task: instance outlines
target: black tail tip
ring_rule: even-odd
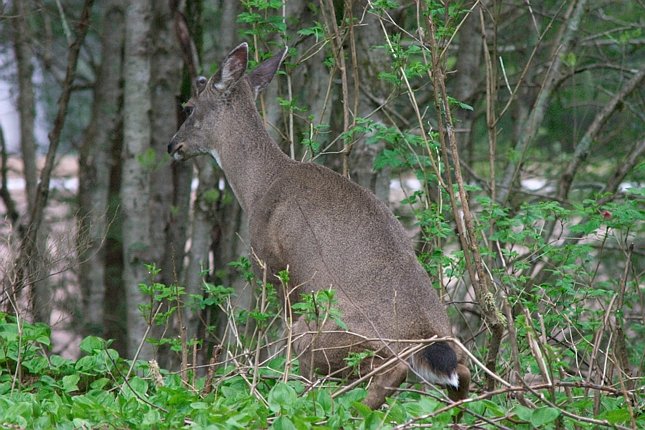
[[[437,342],[428,346],[422,351],[423,357],[428,364],[432,372],[439,375],[451,375],[456,369],[458,362],[456,352],[445,342]]]

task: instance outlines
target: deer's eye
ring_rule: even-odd
[[[183,107],[183,111],[186,117],[190,116],[193,112],[194,110],[194,106],[190,105],[186,105]]]

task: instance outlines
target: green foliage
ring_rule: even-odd
[[[335,291],[331,290],[321,290],[316,292],[301,294],[301,301],[292,305],[292,308],[295,313],[303,316],[307,322],[311,322],[320,328],[326,321],[330,320],[343,330],[348,329],[342,320],[342,316],[340,311],[336,305]]]
[[[245,0],[243,3],[245,10],[238,15],[238,23],[246,25],[243,33],[247,36],[256,36],[263,39],[268,39],[270,35],[277,33],[283,35],[286,31],[286,23],[281,15],[270,13],[282,9],[282,0]]]
[[[381,429],[406,424],[446,427],[451,425],[456,409],[445,409],[442,402],[418,392],[403,392],[384,409],[372,411],[360,402],[365,395],[365,389],[355,389],[341,396],[333,396],[337,386],[331,382],[317,389],[308,389],[298,380],[279,381],[275,377],[284,366],[284,360],[274,360],[258,370],[261,376],[255,390],[251,389],[245,376],[226,367],[217,368],[212,391],[204,395],[205,378],[197,378],[192,385],[186,385],[177,374],[155,370],[153,363],[135,362],[135,373],[126,380],[130,363],[109,347],[110,342],[96,337],[87,337],[81,343],[82,357],[75,361],[49,354],[49,329],[41,324],[29,324],[0,313],[0,425],[39,429],[54,428],[136,428],[149,429],[198,428],[230,428],[363,429]],[[477,415],[519,429],[554,429],[558,422],[566,428],[593,428],[568,416],[564,416],[559,408],[551,406],[527,407],[514,404],[505,396],[472,401],[467,408],[476,415],[466,414],[462,419],[464,426],[474,422]],[[617,425],[629,424],[631,416],[624,398],[602,397],[598,419]],[[573,387],[570,392],[576,401],[569,405],[569,411],[582,416],[589,415],[594,402],[581,389]],[[565,394],[558,394],[555,404],[561,405],[569,400]],[[351,358],[357,363],[367,356],[357,355]],[[639,424],[645,422],[642,416],[637,416]]]

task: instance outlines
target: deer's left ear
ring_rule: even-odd
[[[213,80],[213,87],[220,91],[227,89],[230,85],[238,81],[244,74],[247,68],[248,46],[246,42],[239,45],[230,52],[225,59],[220,67],[219,76]]]
[[[255,97],[268,85],[277,71],[287,54],[288,49],[286,46],[282,51],[262,63],[254,70],[249,75],[250,82],[254,91]]]
[[[195,80],[194,86],[195,90],[195,94],[197,95],[201,94],[206,87],[208,80],[206,77],[202,76],[198,76]]]

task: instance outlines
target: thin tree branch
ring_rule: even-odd
[[[645,137],[637,143],[619,165],[616,171],[605,186],[601,192],[601,194],[608,193],[615,193],[627,174],[640,159],[645,152]],[[604,205],[605,199],[601,199],[599,203]]]
[[[439,54],[438,44],[436,39],[437,29],[431,14],[426,16],[428,31],[428,41],[431,53],[432,67],[432,76],[434,88],[436,110],[440,116],[438,123],[439,131],[438,135],[444,159],[449,160],[448,153],[452,157],[453,171],[457,185],[457,194],[455,193],[450,172],[446,174],[451,204],[467,266],[478,304],[481,308],[485,321],[492,333],[488,346],[488,354],[485,366],[494,373],[502,337],[504,330],[504,317],[497,307],[490,276],[485,269],[478,243],[474,217],[471,211],[465,187],[449,100],[445,84],[445,70],[444,61]],[[487,385],[487,390],[493,390],[495,380],[489,375]],[[463,225],[460,219],[463,215]]]
[[[341,32],[337,24],[337,19],[334,4],[332,0],[325,0],[326,5],[321,1],[320,5],[323,17],[331,33],[330,37],[333,47],[332,52],[334,56],[335,64],[341,75],[341,85],[343,104],[343,134],[346,140],[343,142],[342,159],[342,174],[349,178],[349,157],[352,147],[346,134],[352,125],[350,121],[349,92],[349,87],[343,42],[344,35]]]
[[[645,78],[645,68],[638,71],[608,103],[604,107],[596,116],[584,135],[576,146],[573,157],[562,175],[558,185],[557,198],[564,199],[567,197],[573,182],[574,177],[578,169],[587,157],[589,153],[591,145],[605,123],[615,111],[622,100],[628,96]]]

